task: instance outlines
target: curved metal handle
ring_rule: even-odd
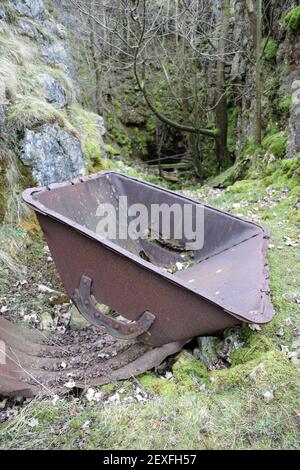
[[[147,331],[153,323],[156,317],[152,313],[145,311],[138,320],[132,323],[125,323],[110,317],[101,312],[91,296],[92,279],[82,274],[79,286],[75,291],[72,299],[83,316],[93,324],[99,327],[104,327],[109,334],[121,339],[134,339]]]

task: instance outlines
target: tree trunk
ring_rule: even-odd
[[[101,100],[101,73],[100,62],[98,59],[98,53],[96,45],[97,37],[96,26],[95,21],[92,17],[96,10],[94,4],[94,0],[92,0],[90,4],[90,14],[88,18],[90,34],[90,45],[92,61],[95,77],[95,108],[97,113],[100,114],[102,113]]]
[[[227,143],[228,121],[225,74],[226,46],[226,41],[228,33],[229,17],[229,0],[221,0],[221,12],[219,33],[220,35],[218,43],[220,56],[217,62],[216,73],[216,82],[217,86],[216,101],[216,126],[219,131],[219,135],[216,140],[216,156],[218,167],[227,156]]]
[[[262,96],[261,87],[262,89],[261,77],[262,69],[261,71],[262,59],[261,49],[262,35],[262,0],[257,0],[257,16],[256,41],[256,115],[255,136],[257,145],[261,145],[262,133],[262,108],[261,104]]]
[[[250,23],[251,34],[252,34],[254,48],[256,48],[257,38],[257,20],[253,0],[246,0],[246,6]]]

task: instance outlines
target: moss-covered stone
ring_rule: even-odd
[[[267,61],[274,62],[275,61],[278,49],[278,44],[276,40],[274,38],[270,37],[263,40],[264,57],[265,57]]]
[[[199,337],[197,340],[198,344],[198,348],[193,351],[193,356],[198,360],[199,360],[209,369],[213,367],[215,362],[218,358],[218,348],[222,345],[222,341],[219,337],[209,336],[207,337]]]
[[[290,222],[300,224],[300,210],[293,209],[291,210],[290,210],[288,214],[288,218]],[[300,186],[299,188],[299,194],[300,192]]]
[[[300,6],[298,6],[292,9],[285,15],[284,20],[287,24],[290,29],[296,32],[297,31],[300,29]]]
[[[263,181],[266,186],[272,185],[276,185],[277,187],[281,187],[286,184],[292,191],[292,195],[298,196],[300,188],[300,156],[295,157],[297,158],[291,159],[284,159],[277,161],[265,168],[263,175],[264,177]]]
[[[174,381],[161,378],[150,373],[147,373],[138,378],[144,390],[153,394],[166,397],[170,397],[178,395],[178,390],[176,385]]]
[[[238,181],[233,185],[228,187],[227,190],[228,192],[233,193],[248,193],[253,189],[253,185],[254,185],[253,181],[247,180],[241,180],[243,181]]]
[[[292,96],[291,94],[286,96],[285,97],[280,99],[278,102],[278,109],[283,112],[286,112],[290,110],[292,103]]]
[[[295,384],[299,383],[299,373],[296,368],[292,365],[287,356],[281,352],[273,349],[250,361],[231,367],[231,368],[213,372],[211,377],[213,378],[213,388],[229,388],[240,387],[244,385],[253,383],[253,376],[250,375],[257,366],[262,363],[264,364],[264,373],[256,377],[257,382],[270,388],[275,387],[275,388],[280,384],[284,389],[284,385],[288,380],[290,384],[295,380]]]
[[[116,391],[116,386],[113,384],[106,384],[102,386],[101,385],[100,391],[103,393],[112,393]]]
[[[274,349],[274,346],[270,340],[270,339],[263,335],[251,335],[248,346],[239,349],[233,352],[230,356],[231,361],[233,366],[240,364],[243,364],[249,361],[259,358],[261,354],[270,351]]]
[[[177,360],[173,366],[173,374],[175,379],[179,382],[196,382],[200,380],[207,380],[208,372],[205,366],[198,360],[194,358],[192,354],[184,350],[177,356]]]
[[[263,148],[271,153],[276,157],[280,158],[284,158],[286,151],[287,141],[287,137],[286,133],[282,131],[277,133],[276,134],[265,137],[262,142]]]
[[[98,171],[106,169],[103,152],[104,148],[104,143],[102,150],[100,143],[101,138],[99,129],[96,122],[99,120],[99,116],[95,113],[84,110],[79,104],[74,103],[69,109],[70,120],[75,129],[77,130],[79,139],[81,143],[84,156],[89,171]]]

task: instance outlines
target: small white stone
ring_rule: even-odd
[[[282,326],[279,326],[276,332],[276,336],[280,337],[284,336],[284,330]]]
[[[120,396],[118,392],[108,398],[108,401],[111,402],[119,402],[120,400]]]
[[[267,390],[263,393],[263,396],[264,400],[268,403],[272,401],[274,399],[274,395],[271,391]]]
[[[38,291],[42,293],[51,293],[55,292],[55,291],[47,286],[41,284],[39,285],[38,286]]]
[[[95,394],[95,390],[93,388],[89,388],[87,391],[86,396],[86,398],[89,402],[93,401]]]
[[[52,400],[52,404],[55,405],[56,405],[56,404],[59,400],[59,396],[58,395],[54,395]]]
[[[33,428],[39,425],[39,423],[38,419],[34,418],[33,418],[28,422],[28,426],[32,428]]]
[[[69,389],[71,389],[75,387],[76,385],[75,381],[72,379],[71,379],[66,383],[65,382],[64,386]]]
[[[184,263],[176,262],[176,264],[175,264],[177,269],[180,270],[182,270],[184,265],[182,264]]]
[[[253,324],[249,324],[249,328],[253,331],[260,331],[261,329],[261,328],[258,324],[252,323]]]
[[[83,431],[87,431],[90,426],[91,422],[92,421],[88,420],[83,424],[82,429]]]
[[[97,403],[101,401],[102,397],[102,393],[100,392],[96,392],[94,396],[94,401]]]

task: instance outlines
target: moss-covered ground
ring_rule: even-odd
[[[15,408],[10,418],[0,425],[0,447],[24,449],[197,449],[299,449],[300,435],[300,375],[298,362],[300,325],[300,284],[299,213],[294,206],[300,196],[300,184],[296,160],[279,160],[264,169],[262,180],[251,179],[251,171],[246,179],[229,186],[226,190],[214,189],[209,186],[189,188],[186,192],[194,198],[208,202],[215,206],[261,223],[267,226],[271,234],[269,243],[268,260],[270,266],[271,292],[276,315],[269,324],[256,331],[244,325],[240,332],[244,346],[231,354],[231,366],[221,370],[209,370],[186,349],[176,356],[169,367],[169,373],[163,376],[153,371],[131,381],[113,384],[100,389],[101,401],[89,401],[84,393],[55,400],[38,398],[19,408]]]

